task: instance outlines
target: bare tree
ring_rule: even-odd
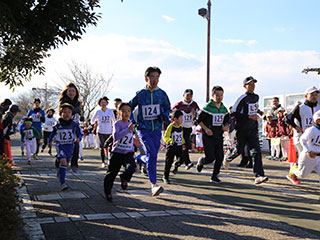
[[[69,82],[73,83],[79,88],[80,99],[82,103],[82,110],[86,119],[90,119],[90,115],[97,105],[97,100],[108,93],[110,84],[113,77],[113,73],[107,78],[99,73],[93,73],[90,67],[86,64],[82,64],[72,61],[69,65],[68,63],[70,74],[65,76],[60,76],[65,85]]]
[[[56,109],[58,106],[58,99],[60,92],[55,89],[50,87],[45,89],[47,90],[45,92],[44,89],[35,88],[32,90],[25,92],[19,94],[12,99],[14,103],[18,105],[21,112],[19,112],[17,118],[21,119],[21,118],[26,116],[28,111],[28,110],[33,108],[33,99],[35,98],[39,98],[41,102],[40,107],[41,108],[45,110],[45,106],[47,108],[51,108]],[[44,105],[47,104],[47,106]]]

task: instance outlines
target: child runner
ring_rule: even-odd
[[[30,164],[31,162],[31,155],[33,155],[33,158],[36,160],[37,141],[40,141],[40,137],[41,137],[40,133],[32,125],[33,118],[26,118],[24,122],[25,126],[25,127],[21,132],[21,140],[25,145],[26,149],[27,163]]]
[[[203,140],[202,135],[203,135],[201,126],[199,125],[197,125],[195,130],[196,134],[196,148],[198,153],[203,153],[203,142],[202,138]]]
[[[97,110],[91,120],[92,124],[97,124],[97,131],[99,138],[100,154],[102,162],[102,168],[106,167],[105,160],[105,159],[108,160],[108,151],[105,151],[104,144],[105,142],[109,137],[112,133],[113,129],[113,124],[115,120],[114,114],[112,110],[107,108],[108,103],[109,99],[105,96],[98,100],[98,105],[102,108],[98,110]]]
[[[59,99],[59,104],[61,105],[64,103],[68,103],[72,105],[73,106],[72,119],[75,123],[79,124],[81,112],[81,104],[79,100],[80,94],[79,96],[79,92],[77,88],[74,83],[69,83],[61,93]],[[74,173],[77,173],[78,171],[79,148],[79,145],[76,141],[74,144],[74,148],[71,160],[71,168]]]
[[[125,165],[125,171],[120,175],[121,185],[121,189],[126,190],[129,182],[132,176],[135,171],[136,166],[134,157],[133,134],[134,124],[129,121],[131,113],[131,107],[129,103],[121,103],[118,109],[119,116],[119,120],[115,122],[114,126],[113,137],[113,143],[111,152],[111,156],[108,169],[107,174],[104,179],[104,188],[106,200],[112,201],[112,196],[111,192],[113,185],[115,179],[120,170],[121,166]]]
[[[183,129],[183,136],[185,140],[186,149],[182,150],[182,155],[179,161],[176,161],[174,171],[176,172],[178,171],[178,167],[185,163],[187,171],[188,170],[192,168],[194,164],[190,161],[189,153],[189,149],[191,149],[190,134],[191,136],[192,130],[192,125],[197,116],[199,109],[199,107],[197,103],[192,99],[193,97],[193,90],[191,89],[186,89],[184,92],[183,97],[183,101],[181,101],[175,104],[172,108],[172,111],[176,109],[182,111],[183,115],[183,121],[182,125]]]
[[[115,119],[118,120],[119,119],[119,115],[117,114],[117,110],[119,106],[122,102],[123,101],[119,98],[115,98],[114,101],[114,105],[115,109],[113,109]]]
[[[57,158],[60,163],[58,174],[59,178],[60,178],[61,188],[62,191],[67,189],[68,187],[65,181],[66,174],[66,170],[72,157],[74,150],[75,143],[79,143],[82,137],[81,130],[78,124],[72,120],[73,106],[67,103],[65,103],[59,106],[59,113],[60,117],[57,123],[54,127],[49,139],[49,147],[51,147],[53,139],[56,135],[56,140]]]
[[[41,102],[39,98],[35,98],[33,101],[34,107],[35,108],[31,109],[27,112],[27,117],[31,117],[33,119],[32,124],[33,127],[39,132],[40,136],[41,136],[42,131],[42,123],[46,122],[45,121],[45,112],[40,108],[40,104]],[[38,141],[37,142],[36,156],[38,155],[39,151],[40,144],[40,140],[36,140]]]
[[[203,132],[202,136],[204,147],[205,157],[200,157],[197,164],[197,171],[200,172],[202,171],[204,165],[211,163],[215,161],[214,165],[214,169],[211,178],[210,182],[215,183],[221,183],[221,181],[218,177],[223,160],[224,155],[223,146],[223,132],[228,130],[229,122],[229,117],[228,110],[222,103],[224,91],[222,87],[218,86],[214,86],[212,90],[212,98],[204,107],[200,112],[197,121],[201,127]]]
[[[314,169],[320,176],[320,111],[317,111],[313,116],[314,123],[311,127],[307,128],[301,136],[299,140],[302,147],[302,151],[300,152],[298,161],[298,165],[294,165],[291,169],[287,177],[292,183],[297,184],[297,181],[292,181],[292,179],[303,178],[307,177]]]
[[[156,85],[158,85],[161,70],[157,67],[148,67],[145,73],[145,81],[147,82],[147,86],[143,89],[137,92],[135,97],[130,102],[133,111],[137,105],[138,107],[138,112],[137,121],[135,121],[131,114],[131,119],[133,122],[138,124],[137,132],[147,156],[146,161],[148,174],[151,184],[152,196],[156,196],[163,192],[163,187],[157,185],[157,155],[160,145],[161,133],[163,122],[168,121],[170,109],[170,102],[166,93]]]
[[[290,127],[287,122],[287,120],[285,116],[285,109],[282,107],[280,107],[278,111],[278,118],[277,122],[278,130],[278,136],[279,136],[281,141],[280,145],[281,145],[282,158],[279,160],[284,161],[288,160],[287,159],[289,146],[289,137],[291,130],[290,132]]]
[[[177,159],[177,162],[179,162],[182,156],[182,151],[186,149],[184,137],[183,132],[182,121],[183,123],[183,112],[179,110],[174,110],[171,114],[171,118],[173,122],[168,126],[166,130],[164,135],[164,139],[166,146],[166,156],[164,173],[163,180],[165,184],[170,184],[169,175],[170,170],[174,160],[175,155]]]
[[[45,125],[43,133],[44,138],[44,142],[42,146],[41,152],[43,152],[46,147],[48,143],[48,140],[50,136],[52,131],[53,131],[53,127],[56,123],[56,119],[53,116],[55,112],[55,110],[51,108],[46,110]],[[52,155],[52,151],[51,147],[49,147],[48,154]]]
[[[20,136],[22,135],[22,131],[25,127],[24,120],[25,122],[25,118],[22,118],[19,123],[17,129],[18,127],[18,130],[20,134]],[[20,145],[21,149],[21,155],[24,156],[24,153],[25,143],[21,142],[21,147]]]

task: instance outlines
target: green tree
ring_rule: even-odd
[[[30,80],[31,76],[35,74],[44,74],[45,69],[42,65],[43,59],[49,56],[48,51],[68,42],[72,40],[79,40],[88,25],[96,25],[100,14],[95,12],[94,9],[100,7],[99,0],[0,0],[0,82],[3,82],[11,88],[17,85],[23,85],[24,81]]]

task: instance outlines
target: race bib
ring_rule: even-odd
[[[213,114],[212,119],[212,125],[215,126],[222,126],[225,114]]]
[[[102,116],[101,119],[101,123],[103,123],[101,124],[110,123],[110,116]]]
[[[186,114],[188,113],[183,113],[183,124],[192,124],[193,120],[193,115],[191,111],[190,113]]]
[[[26,139],[33,138],[34,137],[33,132],[33,131],[31,128],[30,130],[26,130],[24,131],[25,137]]]
[[[128,133],[128,134],[119,140],[117,144],[117,148],[121,150],[133,150],[133,133]]]
[[[154,120],[158,118],[156,117],[160,115],[160,104],[154,104],[152,105],[146,105],[142,106],[142,115],[144,120]]]
[[[182,137],[182,132],[173,132],[172,134],[172,138],[174,143],[177,143],[178,147],[179,146],[183,144]]]
[[[305,128],[308,128],[312,126],[313,124],[313,118],[305,118]]]
[[[248,106],[248,115],[256,115],[258,111],[259,107],[258,101],[257,103],[249,103]]]
[[[31,116],[33,120],[33,122],[40,122],[40,116],[37,114],[32,114]]]
[[[63,144],[71,144],[73,143],[75,139],[74,134],[72,130],[73,129],[58,129],[57,132],[56,140],[60,143]]]

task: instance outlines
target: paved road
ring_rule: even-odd
[[[147,177],[138,173],[134,175],[127,191],[121,190],[118,177],[113,190],[114,199],[112,203],[106,202],[103,192],[103,180],[106,170],[100,168],[99,150],[84,150],[85,160],[81,162],[79,174],[74,174],[70,171],[67,172],[67,182],[71,189],[61,193],[54,165],[54,159],[46,154],[40,154],[39,160],[35,161],[29,166],[21,155],[17,140],[12,140],[12,149],[18,172],[26,185],[18,191],[23,201],[21,205],[21,215],[26,225],[23,231],[19,232],[19,239],[202,239],[320,239],[320,223],[319,178],[317,174],[312,174],[298,186],[292,186],[285,178],[288,168],[288,164],[271,161],[264,159],[265,171],[270,178],[270,182],[258,186],[253,184],[252,170],[235,167],[239,160],[234,161],[229,170],[222,170],[221,175],[222,184],[213,184],[209,182],[212,165],[207,166],[200,175],[195,169],[187,171],[183,168],[179,168],[179,173],[171,177],[171,185],[165,185],[165,192],[158,197],[150,197],[150,186]],[[164,166],[164,153],[159,153],[158,167],[159,171],[158,179],[160,183]],[[192,154],[192,159],[195,163],[202,154]]]

